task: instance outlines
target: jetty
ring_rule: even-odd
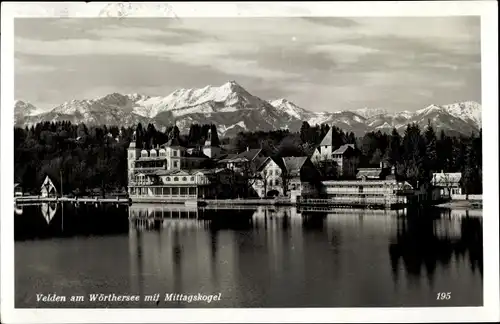
[[[112,198],[86,197],[79,198],[77,197],[73,198],[67,197],[52,197],[30,196],[21,196],[13,198],[16,205],[38,204],[43,203],[61,203],[65,202],[82,203],[101,203],[130,204],[132,199],[120,197]]]

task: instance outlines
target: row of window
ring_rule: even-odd
[[[280,181],[279,179],[273,180],[274,179],[269,179],[267,182],[269,186],[278,185],[280,185]]]
[[[264,175],[272,176],[273,174],[276,175],[280,175],[281,171],[277,169],[273,170],[270,170],[264,171]]]
[[[159,154],[158,156],[156,150],[151,150],[148,154],[148,151],[144,150],[141,151],[141,157],[146,157],[151,156],[149,157],[154,157],[161,156],[159,157],[167,156],[165,150],[161,149],[159,152]],[[179,154],[178,150],[172,150],[172,156],[177,157]],[[133,153],[130,153],[130,157],[132,158],[133,157]]]
[[[166,181],[172,181],[173,178],[173,181],[179,181],[180,178],[179,177],[175,177],[171,178],[172,177],[166,177]],[[193,175],[191,178],[190,176],[190,181],[195,181],[195,177]],[[188,178],[186,177],[182,177],[181,180],[183,181],[187,181]]]

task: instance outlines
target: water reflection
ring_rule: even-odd
[[[22,208],[23,212],[14,214],[14,233],[15,240],[20,240],[74,236],[103,235],[127,233],[128,229],[127,215],[128,213],[128,206],[111,204],[96,204],[48,203],[37,204],[17,206],[17,210]]]
[[[300,210],[288,207],[200,208],[174,205],[135,204],[131,206],[96,205],[33,206],[24,208],[23,215],[15,215],[16,241],[16,263],[16,290],[16,305],[35,305],[24,296],[39,283],[36,278],[46,278],[46,290],[50,292],[66,289],[69,294],[76,284],[83,292],[116,292],[145,294],[166,293],[221,293],[224,301],[214,304],[171,302],[158,305],[143,302],[125,307],[331,307],[434,306],[436,289],[453,289],[455,298],[443,306],[476,306],[482,304],[482,218],[475,212],[468,213],[436,210],[423,212],[409,211],[405,213],[381,210],[333,210],[328,212]],[[65,278],[48,276],[39,269],[48,269]],[[36,258],[34,253],[54,255],[52,258]],[[25,242],[41,237],[47,239],[30,245]],[[72,286],[61,286],[61,282],[72,282]],[[91,304],[87,307],[111,306]],[[52,242],[49,238],[65,239]]]
[[[409,213],[407,217],[398,219],[397,224],[397,232],[391,239],[389,246],[389,251],[394,280],[398,281],[400,266],[404,267],[405,272],[412,278],[420,278],[423,270],[432,285],[437,268],[449,269],[453,258],[458,261],[468,258],[468,263],[472,272],[479,271],[482,278],[483,270],[483,264],[482,217],[470,217],[468,212],[455,212],[435,209],[437,210],[427,210],[425,216],[420,213]],[[478,210],[470,213],[478,215]]]

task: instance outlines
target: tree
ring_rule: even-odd
[[[329,180],[338,179],[339,177],[338,169],[338,165],[335,161],[331,160],[327,160],[323,161],[314,161],[313,163],[316,168],[319,172],[321,176],[324,180]]]
[[[267,195],[268,189],[267,191],[268,185],[268,181],[270,177],[270,172],[269,174],[268,170],[264,169],[263,171],[259,173],[259,181],[263,181],[262,182],[264,189],[264,197],[268,196]]]
[[[300,131],[300,138],[304,144],[310,142],[310,135],[309,131],[311,127],[307,121],[304,121],[301,126]]]
[[[401,161],[401,137],[396,128],[393,128],[386,153],[387,159],[390,165],[395,166]]]
[[[288,195],[289,185],[292,178],[292,177],[289,172],[286,168],[284,168],[281,173],[280,176],[280,182],[282,187],[283,195],[286,196]]]
[[[371,165],[379,165],[381,161],[382,163],[383,157],[383,156],[382,152],[378,147],[373,154],[371,159],[370,162]]]
[[[211,142],[213,146],[218,146],[220,145],[220,141],[218,136],[218,132],[216,126],[213,124],[212,123],[210,128],[211,132]]]
[[[425,145],[425,155],[424,162],[425,174],[424,176],[430,179],[432,172],[436,171],[438,166],[437,145],[437,140],[436,135],[432,126],[429,119],[428,121],[428,125],[424,133]]]

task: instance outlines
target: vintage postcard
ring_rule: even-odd
[[[155,3],[2,3],[1,84],[1,318],[4,323],[195,322],[488,322],[499,321],[498,138],[498,5],[492,1],[425,2]]]

